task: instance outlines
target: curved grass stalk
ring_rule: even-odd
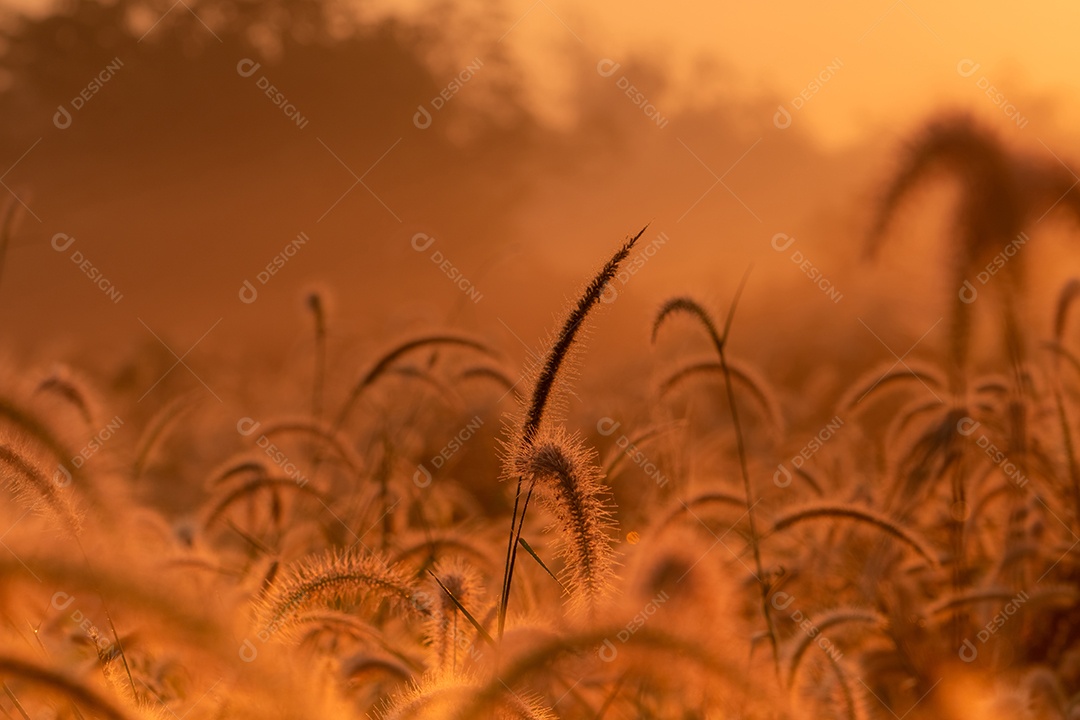
[[[713,492],[699,495],[687,501],[680,501],[680,507],[674,508],[658,526],[661,531],[678,520],[686,513],[693,514],[694,509],[702,506],[715,504],[732,506],[744,513],[746,507],[745,498],[722,492]]]
[[[495,357],[496,353],[483,342],[466,336],[445,334],[447,335],[431,335],[409,340],[397,345],[382,355],[364,375],[354,384],[333,423],[332,427],[335,433],[344,426],[354,406],[366,389],[370,387],[400,358],[418,349],[435,346],[447,345],[468,348],[490,357]]]
[[[611,512],[610,493],[600,481],[600,475],[594,464],[594,455],[564,433],[557,433],[550,437],[543,435],[534,438],[529,457],[518,472],[533,487],[539,487],[538,498],[555,518],[554,528],[557,532],[556,553],[565,563],[559,579],[568,590],[571,609],[592,611],[600,600],[608,596],[614,574],[614,551],[611,545],[611,535],[615,525]]]
[[[602,293],[615,276],[621,263],[628,257],[636,242],[647,229],[647,224],[634,236],[627,239],[589,284],[572,310],[540,366],[525,413],[523,425],[518,435],[511,440],[510,464],[512,477],[517,465],[527,458],[529,448],[535,435],[540,428],[546,408],[560,371],[589,313],[599,303]],[[530,486],[522,504],[522,491],[523,477],[519,474],[517,479],[498,615],[498,639],[502,637],[509,600],[517,549],[535,481]]]
[[[826,612],[815,619],[814,624],[818,631],[812,635],[808,633],[799,633],[793,640],[787,663],[788,687],[794,687],[799,667],[806,651],[817,637],[823,636],[826,631],[834,627],[851,623],[863,623],[876,625],[884,629],[888,624],[887,618],[876,611],[862,608],[842,608]]]
[[[328,505],[321,492],[305,483],[298,483],[295,478],[284,476],[259,475],[245,480],[232,487],[225,487],[207,503],[207,509],[203,514],[202,527],[207,530],[217,520],[235,503],[262,490],[268,490],[276,493],[279,489],[292,490],[298,493],[307,494],[321,501],[324,505]]]
[[[723,376],[729,410],[735,431],[736,445],[744,491],[750,538],[758,582],[761,592],[761,605],[771,646],[777,680],[780,681],[779,643],[768,599],[770,592],[770,583],[761,558],[760,540],[756,527],[754,508],[756,504],[749,474],[746,447],[734,392],[733,376],[725,351],[738,302],[752,269],[752,264],[744,274],[736,290],[726,318],[723,333],[719,335],[709,314],[700,304],[689,298],[676,298],[665,303],[654,322],[652,336],[654,341],[665,319],[677,313],[686,313],[697,319],[704,327],[713,343],[718,355]]]
[[[634,447],[639,448],[685,425],[685,421],[677,420],[677,421],[654,425],[643,430],[633,437],[628,438],[628,447]],[[628,455],[621,447],[612,451],[608,459],[603,465],[601,476],[609,482],[615,475],[616,470],[628,459]]]
[[[450,716],[450,720],[470,720],[474,718],[489,717],[489,711],[508,695],[513,696],[513,689],[532,674],[549,667],[563,658],[579,658],[586,652],[599,652],[623,627],[599,626],[592,630],[540,640],[527,651],[515,658],[500,672],[480,688],[459,711]],[[650,664],[657,662],[660,656],[667,656],[677,662],[688,662],[712,673],[714,677],[729,684],[736,693],[745,694],[746,688],[743,672],[714,655],[699,644],[658,631],[650,627],[643,627],[634,634],[632,643],[624,648],[646,650],[650,653]]]
[[[179,419],[181,415],[194,407],[196,403],[191,394],[175,397],[160,411],[152,417],[146,428],[140,436],[136,449],[132,472],[132,478],[137,480],[145,470],[151,454],[157,446],[168,427]]]
[[[768,389],[763,378],[756,377],[754,371],[740,363],[727,359],[728,371],[732,379],[736,380],[749,391],[777,433],[783,433],[784,425],[783,416],[774,393]],[[666,395],[679,385],[695,376],[713,373],[724,374],[724,365],[716,361],[704,361],[687,366],[678,370],[663,381],[660,387],[660,396]]]
[[[416,603],[416,587],[404,573],[373,554],[362,555],[351,551],[342,553],[330,552],[303,560],[291,567],[286,574],[266,595],[259,603],[258,614],[260,628],[269,633],[291,625],[300,613],[344,601],[361,602],[368,599],[388,600],[396,607],[427,614],[427,610]]]
[[[48,376],[36,386],[34,393],[54,393],[75,408],[88,428],[95,428],[95,404],[92,399],[92,392],[67,369],[60,365]]]
[[[277,418],[269,420],[261,429],[262,435],[269,437],[280,434],[302,434],[318,440],[332,449],[356,477],[361,477],[363,473],[363,461],[352,451],[347,443],[338,431],[324,424],[305,417],[295,418]]]
[[[68,492],[63,492],[54,479],[49,478],[22,455],[9,446],[0,445],[0,462],[12,469],[15,473],[9,478],[9,483],[16,496],[24,498],[31,507],[41,507],[54,515],[57,520],[75,536],[79,534],[82,525],[80,515]]]
[[[788,512],[776,519],[769,534],[780,532],[805,522],[823,519],[840,519],[851,520],[874,527],[901,541],[933,566],[940,564],[934,553],[932,546],[913,531],[908,529],[877,512],[852,505],[822,503],[804,506]]]

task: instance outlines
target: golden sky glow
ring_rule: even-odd
[[[828,65],[839,59],[843,66],[799,116],[802,123],[828,146],[852,145],[884,125],[907,122],[946,102],[975,105],[992,102],[975,83],[983,75],[1025,116],[1053,110],[1061,127],[1080,119],[1080,108],[1070,98],[1080,91],[1080,78],[1075,71],[1080,55],[1074,39],[1080,12],[1075,4],[1063,2],[1005,5],[907,0],[742,3],[697,1],[576,3],[563,0],[510,0],[498,10],[509,23],[503,40],[509,53],[530,67],[529,83],[537,113],[562,126],[572,121],[559,97],[572,81],[560,58],[566,47],[580,46],[584,53],[600,58],[646,57],[664,68],[673,87],[661,98],[671,112],[703,99],[776,95],[789,100],[798,96]],[[356,4],[356,11],[367,18],[394,15],[419,18],[431,12],[430,0],[378,0]],[[462,16],[482,18],[492,11],[488,2],[455,3]],[[8,5],[35,14],[52,5],[46,0],[12,0]],[[956,70],[959,62],[970,59],[981,65],[978,76],[964,79]],[[484,48],[457,37],[462,59]]]
[[[885,125],[905,124],[944,102],[976,106],[992,102],[975,83],[983,75],[1026,115],[1044,113],[1048,104],[1061,112],[1060,123],[1080,117],[1080,110],[1071,99],[1080,89],[1080,80],[1075,71],[1080,54],[1074,39],[1080,12],[1074,4],[1060,2],[1013,6],[888,0],[877,2],[831,2],[705,3],[692,0],[624,3],[577,3],[560,0],[513,0],[504,12],[515,23],[504,40],[516,55],[532,62],[531,86],[543,97],[536,106],[552,120],[566,120],[555,97],[568,78],[552,72],[562,47],[580,45],[597,57],[625,58],[635,53],[655,61],[669,71],[674,87],[663,99],[672,110],[702,97],[711,99],[732,93],[741,98],[772,94],[792,100],[838,57],[844,65],[799,116],[828,145],[854,144]],[[410,1],[385,3],[396,12],[423,13],[430,3]],[[982,65],[976,77],[963,78],[956,65],[967,58]]]
[[[947,107],[968,110],[1015,147],[1071,162],[1072,128],[1080,121],[1071,7],[991,8],[922,2],[828,3],[575,3],[562,0],[450,3],[380,0],[350,9],[369,21],[395,17],[428,33],[414,50],[431,75],[417,86],[398,57],[354,68],[332,57],[310,65],[276,56],[271,45],[259,44],[268,75],[308,118],[301,133],[288,133],[278,110],[253,84],[233,86],[235,58],[192,71],[218,82],[219,99],[203,104],[201,87],[158,81],[161,98],[124,99],[148,52],[186,33],[198,43],[211,42],[207,27],[231,28],[213,5],[134,4],[136,33],[150,36],[80,117],[131,127],[127,137],[146,143],[110,156],[108,168],[127,164],[155,178],[149,183],[122,176],[111,193],[93,151],[111,140],[49,132],[52,108],[71,99],[99,67],[77,68],[55,88],[36,93],[40,114],[19,116],[23,133],[10,150],[12,162],[42,137],[4,182],[40,187],[39,198],[65,229],[101,243],[95,260],[132,293],[165,299],[197,281],[207,285],[206,312],[235,296],[237,284],[284,242],[281,226],[310,231],[313,250],[290,265],[266,304],[281,303],[312,282],[400,295],[402,311],[416,318],[435,318],[456,289],[429,282],[430,268],[402,250],[416,231],[439,237],[456,268],[496,304],[549,271],[567,279],[556,292],[561,299],[582,267],[599,257],[595,238],[617,236],[649,221],[672,242],[635,282],[640,303],[654,303],[676,282],[708,289],[731,281],[755,258],[770,281],[759,308],[776,299],[776,285],[815,297],[796,266],[769,249],[768,241],[779,231],[797,237],[820,271],[870,304],[893,288],[858,263],[867,214],[899,148],[926,117]],[[895,243],[903,251],[890,259],[920,283],[937,283],[935,263],[918,262],[915,250],[940,257],[949,203],[922,199],[911,203],[934,216],[911,224],[933,230]],[[416,108],[438,102],[439,92],[451,97],[437,113],[436,135],[413,126]],[[152,249],[122,225],[115,218],[140,218],[162,238]],[[1049,288],[1072,266],[1041,262]],[[495,322],[491,309],[455,306],[482,322]],[[365,187],[349,191],[350,177],[370,168]],[[387,262],[406,269],[392,283],[381,269]],[[49,294],[38,301],[59,314],[60,296]],[[363,248],[355,240],[357,227],[369,228]],[[200,252],[212,253],[212,264],[199,263]],[[492,134],[487,121],[511,130]],[[35,13],[45,6],[19,0]],[[542,136],[523,128],[536,121]],[[34,268],[56,270],[43,259]]]

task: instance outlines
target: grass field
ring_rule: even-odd
[[[902,240],[893,222],[935,172],[957,181],[944,344],[854,373],[839,395],[776,380],[747,360],[742,292],[760,280],[751,267],[718,308],[677,288],[640,326],[650,329],[652,347],[631,348],[652,366],[646,402],[598,403],[573,382],[576,373],[623,351],[585,343],[588,327],[604,323],[605,293],[641,250],[639,227],[620,242],[601,239],[608,261],[581,271],[582,287],[527,367],[513,366],[491,340],[449,326],[402,338],[374,338],[362,357],[342,358],[327,290],[303,298],[306,341],[301,367],[273,374],[258,356],[232,371],[251,383],[221,405],[165,387],[152,408],[142,404],[139,361],[107,377],[75,363],[10,367],[0,388],[0,471],[6,500],[0,507],[0,673],[6,717],[49,718],[1042,718],[1080,718],[1080,467],[1075,428],[1080,410],[1080,359],[1073,308],[1080,280],[1062,286],[1044,338],[1027,319],[1027,232],[1050,209],[1069,217],[1080,210],[1072,176],[1053,164],[1030,164],[965,116],[939,116],[912,137],[891,178],[884,178],[866,246],[869,257]],[[854,362],[837,346],[834,357],[798,357],[799,365]],[[5,244],[18,206],[12,203],[5,219]],[[638,378],[609,378],[613,390]]]

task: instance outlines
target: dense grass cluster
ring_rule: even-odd
[[[1080,362],[1069,320],[1080,282],[1067,284],[1053,313],[1053,338],[1031,337],[1018,318],[1023,265],[1012,266],[999,301],[1006,315],[997,372],[975,368],[969,349],[972,306],[953,298],[951,342],[939,358],[867,370],[837,399],[779,390],[741,358],[737,306],[748,272],[718,325],[713,310],[692,297],[673,297],[651,319],[655,347],[703,332],[710,354],[657,365],[651,422],[617,432],[585,411],[568,412],[568,369],[606,286],[632,254],[640,233],[626,240],[588,283],[523,379],[487,341],[446,330],[406,339],[372,355],[354,382],[332,376],[332,317],[319,293],[305,299],[313,330],[311,381],[260,418],[179,395],[149,415],[70,368],[30,369],[0,392],[0,474],[5,490],[0,558],[0,710],[20,718],[751,718],[1080,718],[1080,468],[1074,427],[1080,404]],[[877,249],[908,190],[935,165],[957,170],[965,187],[954,276],[960,280],[1021,228],[1036,199],[1058,192],[1061,174],[1019,162],[967,120],[951,117],[929,124],[884,195],[869,247]],[[107,439],[104,408],[126,403],[139,432]],[[789,426],[787,407],[814,405],[825,429]],[[1044,184],[1019,187],[1010,168],[1018,163]],[[180,484],[194,473],[204,478],[200,488]]]

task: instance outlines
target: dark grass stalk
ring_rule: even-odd
[[[1071,425],[1064,403],[1060,363],[1062,355],[1067,353],[1055,352],[1053,365],[1054,373],[1054,397],[1068,463],[1069,476],[1072,487],[1074,503],[1074,531],[1080,531],[1080,468],[1073,439]],[[1054,347],[1064,349],[1063,341],[1070,307],[1080,294],[1080,279],[1074,278],[1068,282],[1059,295],[1054,321]]]
[[[10,200],[6,209],[4,217],[0,226],[0,280],[2,280],[7,254],[14,228],[18,207],[18,202],[13,196]]]
[[[479,637],[494,648],[495,642],[487,632],[483,626],[465,606],[462,600],[469,600],[470,593],[462,593],[465,597],[461,598],[457,597],[432,570],[428,569],[427,572],[450,601],[455,609],[463,614],[470,624],[477,632]]]
[[[296,434],[305,435],[331,448],[340,459],[357,478],[361,477],[363,473],[363,462],[350,448],[348,443],[338,430],[323,423],[317,423],[303,417],[295,418],[275,418],[268,421],[260,428],[261,434],[268,437],[280,434]]]
[[[801,660],[815,638],[824,635],[825,631],[836,626],[852,623],[861,623],[873,625],[883,628],[888,625],[888,620],[881,614],[871,609],[851,608],[843,608],[826,612],[815,620],[814,624],[818,631],[813,635],[806,633],[799,633],[794,640],[788,663],[788,670],[787,674],[789,687],[794,687]]]
[[[638,448],[650,443],[679,428],[686,424],[682,421],[674,421],[649,427],[632,437],[628,438],[628,446]],[[603,465],[601,475],[610,482],[619,466],[625,462],[628,456],[621,448],[616,447]]]
[[[554,573],[551,571],[537,553],[524,538],[519,538],[519,542],[525,550],[540,566],[546,573],[550,577],[560,586],[564,593],[566,593],[567,589]]]
[[[307,295],[307,306],[312,314],[314,337],[314,357],[312,399],[312,416],[316,422],[321,421],[323,409],[323,390],[325,382],[327,336],[326,311],[322,297],[317,291],[313,291]]]
[[[293,478],[285,476],[255,475],[231,487],[227,487],[218,493],[208,501],[202,525],[204,529],[209,529],[233,504],[258,492],[264,490],[274,492],[281,490],[293,490],[298,493],[306,493],[326,504],[325,500],[320,492],[306,484],[300,484]]]
[[[648,226],[647,224],[634,236],[625,242],[588,285],[564,324],[555,342],[549,350],[542,364],[530,398],[520,436],[516,441],[516,456],[529,447],[542,422],[544,412],[553,389],[559,372],[589,312],[597,305],[604,290]],[[502,640],[517,550],[535,480],[531,482],[522,505],[521,501],[523,478],[519,473],[517,480],[498,614],[498,638]]]
[[[753,266],[746,271],[737,289],[728,313],[721,342],[718,348],[725,384],[726,393],[736,437],[737,448],[747,507],[747,515],[754,558],[760,586],[763,612],[768,631],[778,678],[780,673],[779,658],[779,643],[768,600],[772,585],[764,572],[760,549],[760,541],[756,528],[754,509],[756,504],[749,475],[748,462],[742,427],[739,419],[731,372],[727,362],[725,347],[738,303]]]
[[[1007,455],[1018,466],[1025,477],[1029,475],[1028,460],[1029,437],[1028,424],[1028,385],[1025,366],[1022,339],[1016,326],[1015,313],[1011,306],[1011,298],[1006,296],[1004,311],[1005,342],[1013,377],[1014,391],[1006,403]],[[1008,495],[1009,508],[1008,532],[1011,537],[1018,537],[1024,532],[1022,515],[1024,511],[1024,490],[1016,487]],[[1018,568],[1015,580],[1018,587],[1024,586],[1028,580]]]
[[[477,366],[468,368],[460,373],[456,378],[457,382],[474,379],[488,379],[498,384],[504,389],[508,391],[514,388],[515,383],[510,378],[506,372],[499,368],[486,366]]]
[[[132,699],[138,704],[140,699],[121,638],[116,629],[108,604],[103,594],[95,586],[94,593],[98,596],[107,619],[112,636],[112,640],[116,647],[129,685]],[[88,574],[92,577],[95,573],[79,535],[75,535],[74,540],[84,563]],[[102,665],[102,670],[107,678],[108,673],[106,665],[109,661],[99,648],[98,653],[99,661]]]
[[[306,305],[312,314],[314,349],[312,376],[311,416],[314,423],[319,425],[322,421],[326,364],[326,347],[327,343],[326,308],[321,294],[317,290],[313,290],[306,295]],[[321,449],[313,445],[309,450],[309,465],[315,474],[321,462]]]
[[[113,641],[117,647],[118,653],[123,665],[124,671],[134,698],[137,702],[140,700],[136,686],[122,641],[119,634],[116,629],[111,613],[104,598],[99,596],[102,603],[102,607],[108,621]],[[101,654],[99,650],[99,658],[101,658]]]
[[[394,447],[389,437],[384,434],[382,438],[382,450],[380,460],[375,473],[375,479],[379,487],[378,494],[381,512],[381,542],[380,549],[385,554],[389,547],[393,530],[393,516],[391,512],[393,508],[390,505],[390,482],[394,464]]]
[[[733,374],[727,360],[726,348],[736,309],[752,269],[752,264],[743,275],[736,290],[725,321],[723,333],[719,334],[708,312],[694,300],[687,298],[676,298],[663,306],[654,323],[653,340],[665,319],[674,313],[681,312],[688,313],[698,319],[704,326],[717,351],[723,376],[727,401],[735,432],[737,452],[743,484],[752,551],[755,564],[756,576],[761,592],[762,613],[765,619],[773,657],[777,682],[781,681],[779,642],[768,599],[771,591],[771,583],[764,571],[760,548],[760,538],[757,532],[754,509],[756,503],[749,474],[746,446],[734,391]]]
[[[932,565],[936,566],[940,563],[934,555],[933,548],[913,531],[874,511],[852,505],[823,503],[803,506],[786,513],[775,521],[770,534],[781,531],[807,521],[821,518],[848,519],[873,526],[903,542]]]
[[[928,607],[927,614],[931,617],[951,612],[957,607],[977,605],[987,603],[1004,604],[1015,598],[1017,591],[1009,588],[993,586],[984,588],[970,589],[943,598]],[[1040,604],[1057,604],[1064,608],[1075,607],[1080,601],[1080,591],[1069,585],[1053,585],[1031,590],[1027,602],[1033,607]]]
[[[733,379],[746,386],[762,409],[767,418],[780,433],[783,429],[782,416],[778,408],[772,393],[768,392],[760,379],[754,377],[747,369],[734,364],[729,357],[727,361],[727,371]],[[698,375],[724,371],[723,365],[715,361],[706,361],[692,364],[678,370],[661,383],[660,390],[661,395],[667,394],[684,381]]]
[[[951,566],[951,580],[954,593],[958,591],[967,584],[968,565],[966,539],[966,522],[962,514],[951,512],[949,516],[949,532],[952,551]],[[966,467],[966,453],[960,452],[951,479],[952,508],[967,508]],[[959,647],[963,642],[967,621],[967,613],[959,610],[952,615],[951,622],[953,629],[953,647]]]
[[[496,353],[483,342],[466,336],[447,334],[436,334],[416,338],[397,344],[378,358],[365,374],[361,376],[351,388],[344,402],[330,426],[331,434],[337,435],[345,425],[354,407],[365,391],[375,384],[383,375],[387,374],[399,359],[417,350],[432,347],[438,347],[446,345],[467,348],[489,357],[495,357]],[[313,480],[317,478],[321,469],[323,455],[316,452],[311,472]]]
[[[462,533],[461,538],[451,534],[444,536],[430,536],[397,550],[393,557],[393,563],[406,563],[418,556],[426,555],[424,562],[428,564],[440,559],[439,551],[445,551],[447,555],[453,554],[467,557],[476,564],[486,568],[494,567],[494,561],[479,543],[472,544],[472,536]]]
[[[182,395],[170,401],[163,409],[153,416],[140,436],[136,449],[132,472],[132,480],[137,480],[145,470],[151,454],[162,438],[169,426],[176,422],[183,413],[193,408],[195,404],[192,395]]]
[[[624,672],[619,677],[611,691],[605,699],[603,703],[596,713],[594,720],[602,720],[607,711],[612,705],[617,698],[622,687],[626,680],[628,673]]]
[[[373,365],[352,387],[333,424],[334,432],[338,431],[346,422],[354,406],[365,390],[373,385],[398,359],[415,350],[431,346],[451,345],[469,348],[487,356],[496,355],[486,344],[471,338],[454,335],[430,335],[401,343],[379,358]]]
[[[1078,462],[1075,445],[1073,439],[1071,425],[1066,410],[1060,386],[1056,386],[1054,392],[1055,402],[1065,450],[1067,459],[1068,470],[1071,483],[1074,503],[1074,516],[1073,520],[1074,532],[1080,532],[1080,462]]]
[[[94,414],[89,391],[81,386],[80,382],[62,368],[58,368],[38,384],[34,391],[35,394],[52,392],[76,408],[88,428],[94,428]]]
[[[267,556],[271,556],[275,555],[275,551],[270,547],[249,533],[246,532],[230,519],[227,519],[225,524],[231,530],[260,553]]]

